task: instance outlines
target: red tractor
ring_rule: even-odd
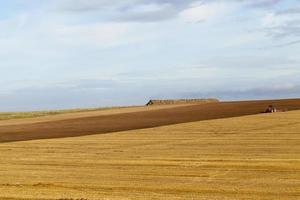
[[[273,113],[277,112],[276,106],[275,108],[273,105],[269,105],[266,110],[265,112],[268,113]]]

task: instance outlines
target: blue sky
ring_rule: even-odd
[[[0,67],[1,71],[0,88],[0,111],[29,110],[40,110],[85,107],[144,104],[149,98],[185,98],[216,97],[224,100],[247,99],[282,98],[300,97],[300,0],[144,0],[53,0],[49,1],[29,0],[12,0],[8,1],[0,1]]]

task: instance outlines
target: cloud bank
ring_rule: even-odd
[[[61,108],[118,105],[142,104],[150,98],[177,97],[181,98],[185,96],[200,97],[206,96],[226,99],[249,98],[268,98],[296,96],[300,82],[300,62],[298,52],[300,51],[299,0],[286,1],[282,0],[155,0],[56,0],[50,1],[24,0],[13,0],[0,3],[0,65],[2,77],[0,81],[0,110],[27,110]],[[288,86],[277,89],[279,85]]]

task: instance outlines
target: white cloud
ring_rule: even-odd
[[[229,47],[231,48],[235,47],[239,47],[247,45],[252,45],[261,41],[264,39],[264,35],[260,33],[254,32],[250,32],[246,33],[240,33],[234,34],[230,36],[228,36],[226,41],[223,42],[223,44],[225,47]]]
[[[262,25],[265,27],[274,27],[283,25],[286,22],[287,18],[285,17],[276,15],[274,12],[270,12],[272,13],[268,13],[263,17],[262,21]]]
[[[275,12],[271,12],[266,14],[265,14],[263,18],[262,19],[261,24],[266,33],[270,36],[278,38],[291,37],[289,36],[299,38],[300,34],[300,25],[299,27],[300,16],[296,15],[284,14],[279,14]]]
[[[218,3],[203,4],[197,3],[193,3],[190,7],[182,11],[179,15],[180,18],[187,22],[202,22],[220,15],[224,13],[226,9],[226,7],[224,4]]]
[[[130,11],[136,13],[149,12],[153,12],[160,11],[166,9],[164,8],[169,6],[169,4],[157,4],[151,3],[153,4],[146,4],[138,5],[130,9]]]
[[[88,24],[80,25],[66,26],[58,27],[55,31],[59,39],[64,43],[71,46],[76,45],[95,46],[108,47],[120,45],[127,42],[125,35],[129,32],[129,28],[127,24],[109,23],[97,23],[95,24]]]

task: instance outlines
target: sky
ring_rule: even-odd
[[[0,111],[19,111],[132,105],[145,104],[149,99],[172,98],[217,98],[224,100],[289,98],[300,97],[300,0],[121,0],[8,0],[0,0]]]

